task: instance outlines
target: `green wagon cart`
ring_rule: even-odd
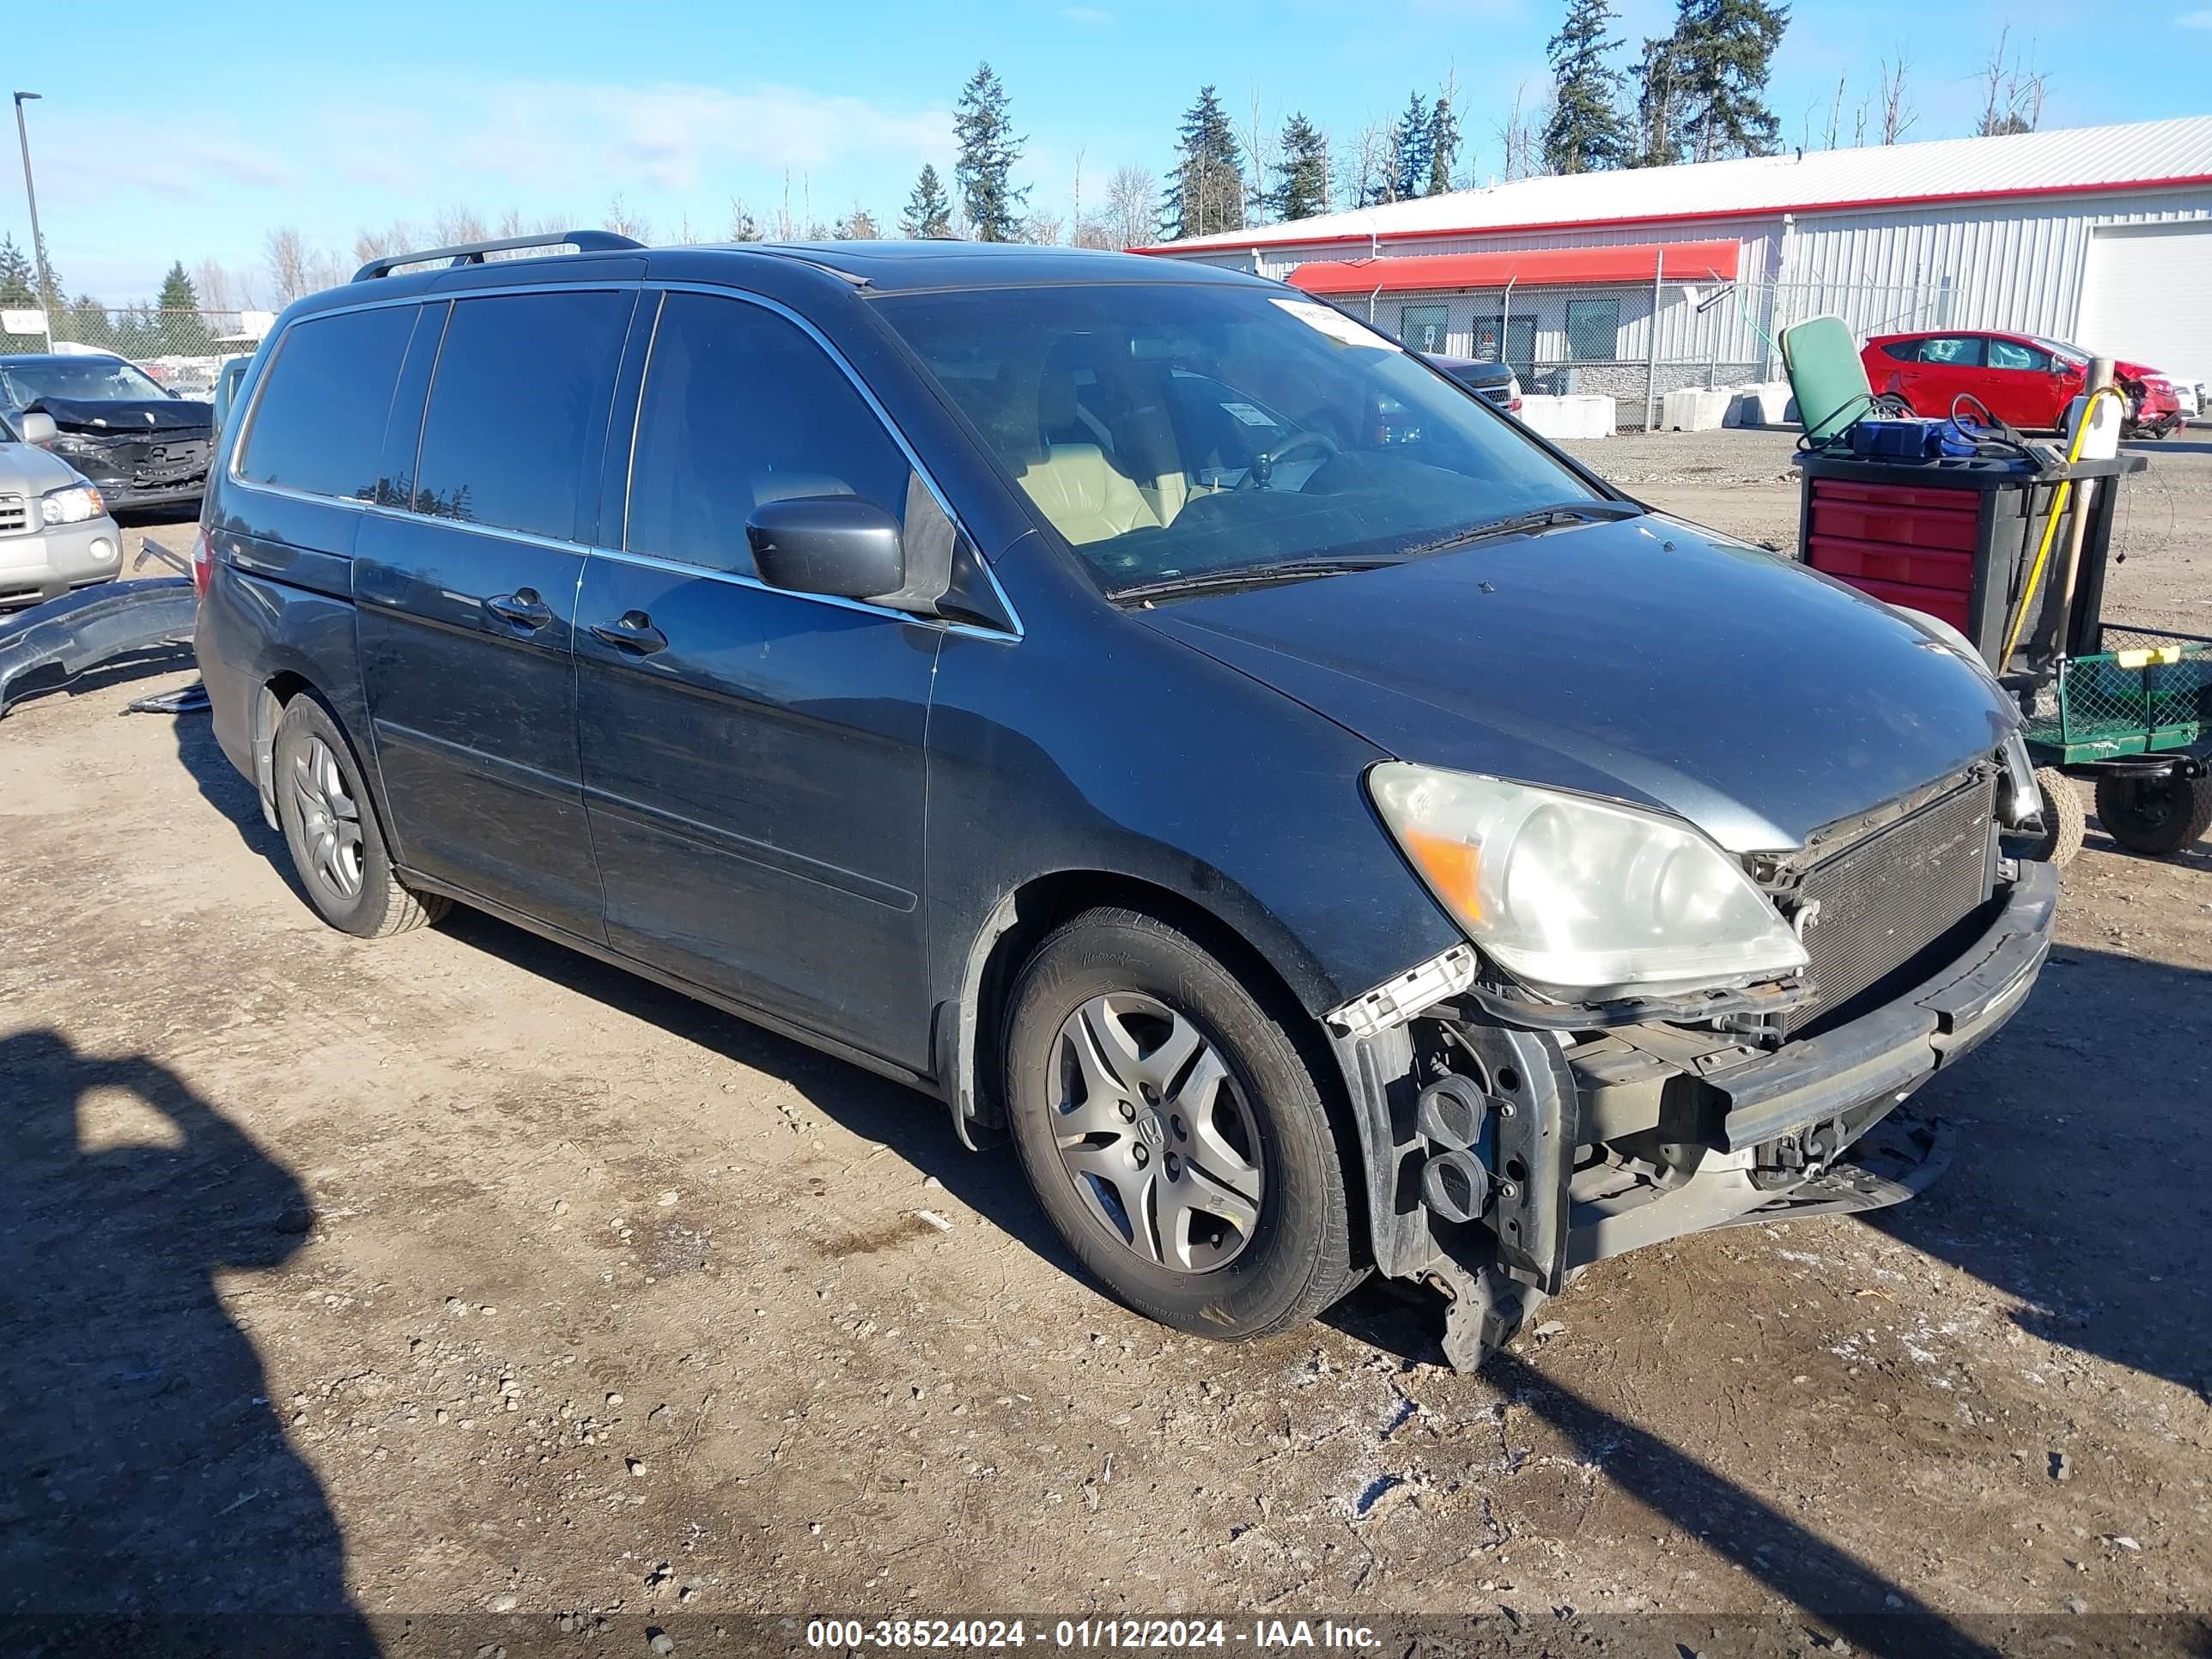
[[[2212,829],[2212,770],[2206,754],[2212,746],[2212,640],[2139,627],[2103,625],[2094,652],[2059,659],[2051,677],[2035,686],[2027,700],[2025,732],[2043,794],[2044,837],[2033,853],[2063,865],[2081,845],[2085,823],[2079,796],[2066,780],[2083,777],[2094,782],[2098,818],[2116,843],[2132,852],[2157,857],[2178,853]]]

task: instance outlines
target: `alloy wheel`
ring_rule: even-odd
[[[292,762],[291,783],[307,862],[316,877],[340,898],[350,901],[361,893],[365,869],[360,807],[349,793],[336,756],[321,738],[311,736]]]
[[[1243,1252],[1256,1232],[1266,1191],[1256,1124],[1243,1091],[1212,1042],[1190,1019],[1154,998],[1134,992],[1092,997],[1064,1020],[1054,1041],[1052,1071],[1054,1137],[1062,1165],[1093,1221],[1142,1261],[1182,1273],[1203,1273],[1226,1266]]]

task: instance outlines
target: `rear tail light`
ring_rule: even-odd
[[[204,526],[198,530],[192,546],[191,558],[191,574],[196,602],[205,599],[211,581],[213,567],[212,547],[207,530]]]

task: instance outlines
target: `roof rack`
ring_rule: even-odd
[[[574,229],[388,255],[374,259],[361,266],[350,280],[359,282],[386,276],[398,267],[444,261],[450,265],[483,264],[487,254],[526,249],[572,246],[583,252],[641,249],[645,245],[621,234],[600,230]]]

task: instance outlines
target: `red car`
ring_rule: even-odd
[[[1918,416],[1947,417],[1960,393],[1970,393],[1998,418],[2022,429],[2057,429],[2069,402],[2083,389],[2090,354],[2075,346],[2035,336],[1991,331],[1937,331],[1871,337],[1861,355],[1874,392],[1900,396]],[[2118,361],[2114,377],[2129,398],[2128,434],[2164,437],[2184,424],[2179,401],[2169,379],[2145,365]]]

